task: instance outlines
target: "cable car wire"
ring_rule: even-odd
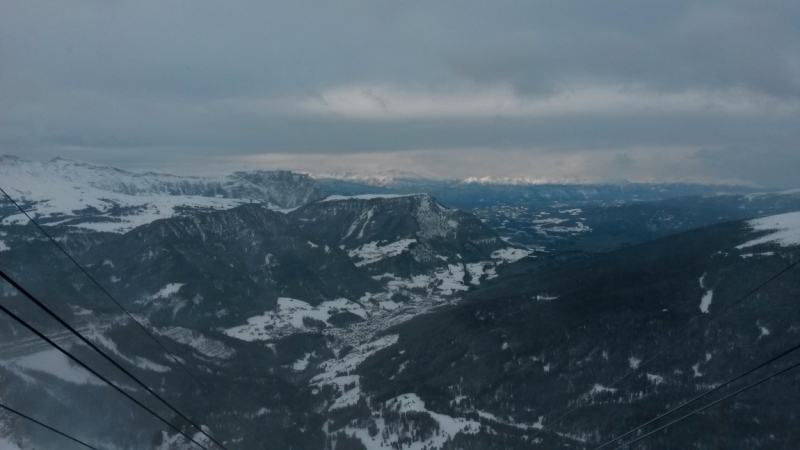
[[[0,277],[8,282],[26,297],[58,322],[84,343],[125,374],[140,386],[159,400],[170,409],[186,421],[197,429],[204,435],[221,448],[227,450],[224,446],[206,432],[199,426],[178,410],[149,387],[129,371],[123,367],[107,354],[82,335],[79,332],[21,286],[0,269]],[[7,309],[3,308],[7,313],[11,313]]]
[[[800,366],[800,361],[774,374],[764,378],[715,401],[675,420],[622,445],[615,448],[614,450],[619,450],[647,437],[657,432],[665,429],[690,417],[730,398],[770,380],[775,378]]]
[[[43,234],[85,275],[121,310],[170,357],[170,359],[174,362],[202,388],[218,403],[224,403],[202,382],[169,350],[141,323],[118,301],[81,265],[48,233],[4,190],[0,186],[0,192],[32,223]],[[235,414],[233,417],[241,427],[255,437],[255,433],[238,418]],[[231,407],[231,405],[226,403],[226,406]]]
[[[209,450],[171,423],[156,413],[148,407],[103,376],[72,354],[59,345],[0,303],[0,311],[5,313],[14,320],[35,334],[57,350],[126,397],[130,400],[167,425],[204,450]]]
[[[73,441],[90,449],[95,450],[100,450],[95,447],[67,434],[52,427],[18,411],[10,407],[0,403],[0,408],[23,418]]]
[[[730,379],[724,383],[709,390],[679,405],[641,425],[617,437],[594,449],[599,450],[606,447],[619,440],[667,416],[725,387],[762,368],[800,349],[800,344],[799,344],[785,351],[735,377]]]
[[[641,363],[635,368],[613,381],[608,387],[611,387],[635,373],[647,364],[658,358],[658,357],[679,344],[685,341],[728,312],[748,298],[788,271],[800,264],[800,260],[797,260],[786,267],[779,272],[760,284],[744,295],[722,309],[719,313],[712,317],[701,327],[690,331],[685,334]],[[534,436],[555,426],[568,416],[585,405],[581,404],[579,399],[577,404],[556,419],[552,421],[547,425],[537,430]]]

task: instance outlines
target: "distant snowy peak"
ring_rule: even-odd
[[[413,172],[397,170],[391,170],[374,173],[336,172],[308,173],[312,178],[322,180],[338,180],[379,187],[383,187],[391,185],[400,180],[411,180],[426,179],[427,177]]]
[[[498,177],[488,176],[480,177],[472,176],[461,180],[460,184],[504,185],[526,186],[531,185],[556,184],[580,184],[573,180],[557,180],[533,177]]]
[[[310,176],[283,171],[266,171],[236,172],[205,177],[183,176],[155,173],[134,173],[110,167],[100,166],[59,158],[44,163],[24,160],[11,156],[1,156],[0,161],[0,186],[17,200],[23,203],[30,213],[49,225],[62,224],[96,231],[125,232],[154,220],[180,215],[189,210],[212,210],[229,209],[244,203],[255,202],[267,204],[274,209],[291,209],[324,197],[317,183]],[[27,218],[11,209],[0,217],[3,225],[24,224]]]
[[[337,180],[377,187],[390,187],[403,181],[416,180],[437,181],[452,184],[516,185],[566,184],[584,184],[583,182],[573,179],[549,179],[534,177],[507,177],[485,176],[472,176],[462,179],[444,179],[438,178],[434,179],[414,172],[394,170],[374,173],[335,172],[313,173],[308,174],[313,178],[321,180]]]

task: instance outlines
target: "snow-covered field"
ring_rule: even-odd
[[[800,212],[793,212],[784,214],[770,216],[749,221],[748,224],[755,232],[771,232],[765,235],[737,246],[737,250],[761,244],[770,243],[776,243],[784,247],[800,245]]]

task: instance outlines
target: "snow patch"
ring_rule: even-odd
[[[434,276],[440,283],[437,288],[440,290],[442,295],[451,295],[457,291],[465,291],[469,288],[463,284],[464,276],[465,278],[465,267],[461,264],[453,264],[444,269],[437,271]]]
[[[313,356],[315,355],[315,351],[310,353],[306,353],[303,358],[298,359],[293,365],[293,370],[298,371],[304,371],[307,367],[309,363],[309,359]]]
[[[710,290],[706,291],[701,300],[701,302],[699,306],[702,313],[709,313],[709,308],[713,298],[713,290]]]
[[[164,299],[168,298],[179,291],[179,290],[185,283],[171,283],[168,284],[156,293],[150,296],[150,299]]]
[[[479,285],[481,281],[481,277],[485,275],[487,280],[497,277],[494,267],[494,263],[487,261],[486,262],[472,263],[465,264],[466,269],[470,276],[470,283],[474,285]]]
[[[506,263],[512,263],[528,256],[534,252],[529,250],[509,247],[510,248],[501,249],[494,251],[491,255],[492,259],[498,260],[499,263],[505,262]]]

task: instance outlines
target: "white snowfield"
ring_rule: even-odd
[[[745,243],[737,246],[736,248],[740,249],[767,243],[776,243],[784,247],[800,245],[800,212],[787,213],[751,220],[746,223],[756,232],[772,232],[763,236]]]
[[[178,292],[184,284],[182,283],[170,283],[149,298],[154,299],[167,298]]]
[[[464,278],[468,269],[472,272],[471,284],[479,284],[481,275],[488,279],[496,277],[495,262],[488,261],[468,267],[463,264],[457,263],[442,267],[429,274],[416,275],[409,278],[402,278],[390,273],[371,277],[386,284],[385,290],[377,293],[368,293],[356,302],[341,298],[314,306],[302,300],[280,297],[276,309],[247,319],[247,324],[223,330],[228,336],[248,341],[274,339],[305,331],[311,326],[324,326],[323,332],[335,334],[337,338],[354,345],[370,340],[375,332],[425,313],[435,307],[457,301],[455,294],[469,290]],[[333,315],[341,312],[349,312],[357,315],[366,321],[344,328],[335,328],[327,322]],[[405,294],[410,300],[402,303],[396,303],[390,298],[397,293]],[[304,323],[304,318],[315,320],[314,324]],[[167,304],[163,306],[176,308],[181,305]]]
[[[511,263],[519,260],[528,256],[533,253],[531,250],[508,247],[508,248],[497,250],[492,253],[491,257],[499,262]]]
[[[363,319],[368,318],[368,313],[360,304],[344,299],[340,299],[324,302],[317,306],[313,306],[301,300],[283,297],[278,299],[276,311],[268,311],[261,315],[247,319],[248,324],[239,326],[224,330],[226,335],[246,341],[267,340],[282,337],[306,329],[304,318],[316,320],[327,326],[327,320],[335,314],[342,312],[349,312],[357,315]]]

